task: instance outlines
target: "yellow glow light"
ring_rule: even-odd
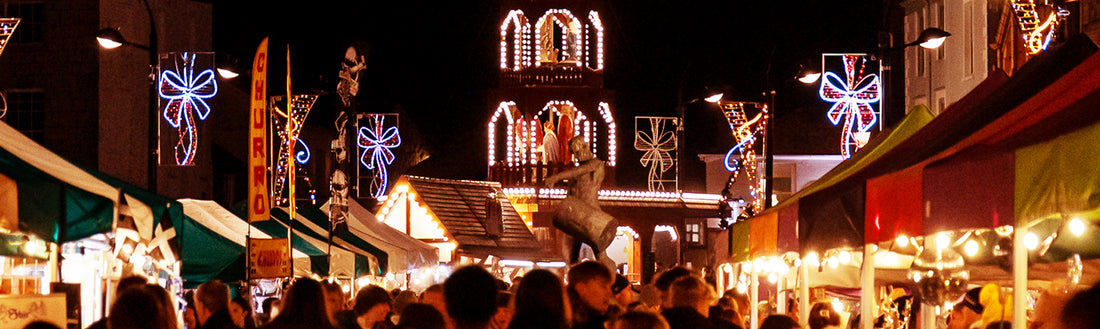
[[[1079,218],[1072,218],[1068,223],[1068,228],[1073,235],[1078,236],[1083,235],[1086,228],[1085,222]]]
[[[977,254],[979,247],[978,243],[973,240],[969,240],[965,243],[964,248],[964,252],[969,256],[973,256]]]
[[[1039,243],[1039,239],[1037,235],[1032,232],[1027,232],[1024,237],[1024,243],[1025,247],[1029,250],[1034,250],[1038,247]]]
[[[903,234],[898,236],[895,240],[895,242],[898,246],[903,248],[907,246],[909,242],[909,237],[907,237],[907,236]]]

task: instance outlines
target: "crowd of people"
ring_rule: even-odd
[[[230,298],[230,288],[218,281],[205,282],[185,297],[181,328],[174,303],[166,290],[138,276],[121,279],[109,315],[88,328],[130,329],[272,329],[295,328],[342,329],[669,329],[695,328],[710,329],[748,328],[745,313],[754,309],[745,297],[729,291],[718,297],[710,284],[686,268],[676,267],[661,273],[649,284],[636,288],[626,279],[601,263],[589,261],[573,265],[563,278],[554,272],[541,269],[532,270],[508,284],[494,277],[479,265],[457,268],[444,283],[431,286],[418,295],[411,291],[388,291],[376,285],[363,286],[351,299],[336,282],[299,278],[290,283],[282,299],[268,298],[262,302],[262,312],[253,315],[251,303],[244,297]],[[1027,328],[1100,328],[1100,316],[1092,309],[1100,298],[1099,285],[1077,293],[1047,296],[1037,307],[1039,315]],[[990,308],[987,296],[979,295],[979,288],[967,293],[956,303],[948,322],[949,328],[1011,328],[1010,322],[982,320],[983,309]],[[840,314],[828,303],[816,303],[811,307],[806,329],[842,329]],[[788,329],[803,328],[793,313],[764,315],[759,329]],[[37,321],[25,328],[54,328]]]

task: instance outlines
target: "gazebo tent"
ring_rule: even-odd
[[[438,263],[438,251],[436,247],[431,246],[378,221],[372,213],[353,200],[348,200],[348,228],[351,233],[385,252],[388,256],[386,268],[390,271],[399,273],[418,268],[434,268]],[[330,204],[326,203],[319,209],[327,214]]]
[[[185,220],[183,227],[184,234],[188,237],[193,236],[188,231],[212,232],[223,238],[210,238],[205,240],[189,239],[184,242],[182,247],[183,263],[181,273],[185,280],[199,282],[203,282],[212,279],[219,279],[227,282],[245,280],[245,256],[246,235],[250,231],[249,224],[215,202],[206,200],[180,199],[185,214],[189,220]],[[309,256],[295,247],[292,253],[295,264],[294,275],[307,276],[311,274]],[[254,226],[250,229],[254,238],[270,238],[272,237]]]
[[[0,226],[13,232],[30,234],[49,242],[67,242],[110,231],[117,215],[116,209],[120,202],[120,190],[105,183],[39,145],[5,123],[0,122],[0,188]]]
[[[387,271],[387,253],[349,232],[333,232],[331,238],[333,267],[331,271],[317,272],[357,278],[366,275],[384,275]],[[329,230],[331,223],[326,213],[315,207],[299,207],[296,212],[296,219],[293,223],[296,235],[302,234],[305,239],[322,243],[319,247],[324,250],[329,248]],[[273,218],[277,219],[282,225],[286,225],[288,217],[285,208],[274,208],[271,213]],[[313,257],[314,264],[324,264],[328,262],[328,257]],[[315,267],[315,270],[323,270],[323,267]],[[352,252],[348,255],[344,250]]]

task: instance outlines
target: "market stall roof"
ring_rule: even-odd
[[[67,242],[110,231],[116,215],[116,208],[120,203],[119,189],[103,182],[28,138],[4,122],[0,122],[0,174],[15,182],[15,194],[6,188],[7,193],[0,194],[0,203],[17,218],[7,220],[11,225],[5,229],[30,233],[49,242]],[[0,211],[0,216],[12,216],[8,212]]]
[[[335,245],[352,252],[356,255],[354,276],[357,277],[365,275],[382,275],[387,272],[388,260],[388,254],[382,250],[355,235],[350,232],[334,232],[331,236],[331,242]],[[325,212],[314,206],[306,206],[296,209],[296,219],[293,223],[296,232],[300,232],[313,239],[327,244],[330,239],[330,230],[331,222]],[[271,211],[273,217],[283,224],[287,224],[287,213],[285,208],[276,208]]]
[[[404,272],[408,270],[419,268],[432,268],[438,264],[438,249],[430,245],[403,233],[377,220],[375,215],[353,200],[348,200],[348,227],[350,232],[382,250],[388,255],[388,270],[396,272]],[[319,209],[327,213],[331,203],[327,202]]]
[[[404,176],[400,179],[408,182],[410,189],[419,195],[419,199],[439,219],[447,233],[458,242],[458,251],[476,255],[493,255],[497,257],[506,258],[544,260],[555,256],[543,254],[541,246],[506,196],[498,182],[441,179],[417,176]],[[503,224],[503,231],[498,237],[490,237],[487,233],[485,223],[487,216],[487,201],[494,197],[501,208],[501,220]]]
[[[182,252],[183,264],[180,274],[187,280],[193,279],[204,283],[203,277],[220,278],[229,282],[244,279],[246,235],[250,233],[252,237],[265,239],[273,237],[255,227],[250,228],[249,224],[215,202],[207,200],[181,199],[177,201],[183,205],[184,213],[189,220],[183,226],[185,236],[190,237],[186,232],[192,228],[201,232],[209,231],[215,233],[225,239],[183,240]],[[295,275],[306,276],[310,275],[309,256],[296,248],[292,252],[295,260]],[[190,225],[191,220],[199,225]]]

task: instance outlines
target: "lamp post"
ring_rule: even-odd
[[[148,0],[142,0],[148,15],[150,27],[149,42],[148,46],[128,42],[117,29],[111,28],[103,29],[97,32],[96,37],[100,45],[106,49],[113,49],[123,45],[133,46],[147,51],[149,55],[150,70],[150,83],[148,105],[148,188],[152,193],[157,193],[157,164],[159,160],[157,128],[158,120],[156,114],[158,92],[156,92],[158,51],[158,39],[155,19]]]
[[[687,105],[701,101],[717,104],[721,99],[724,93],[716,93],[702,98],[696,98],[686,102],[680,101],[677,107],[678,120],[676,130],[677,158],[675,163],[676,165],[676,190],[677,192],[681,191],[680,183],[682,179],[681,170],[681,163],[683,158],[684,148],[684,119]],[[680,97],[682,100],[682,89]]]
[[[904,48],[915,46],[919,46],[929,51],[939,48],[944,42],[947,37],[952,35],[950,33],[938,28],[929,28],[922,31],[916,40],[904,45]],[[928,72],[928,104],[930,109],[935,109],[934,103],[932,75],[931,54],[929,52],[928,59],[929,63]],[[918,65],[923,65],[923,63],[919,63]]]

